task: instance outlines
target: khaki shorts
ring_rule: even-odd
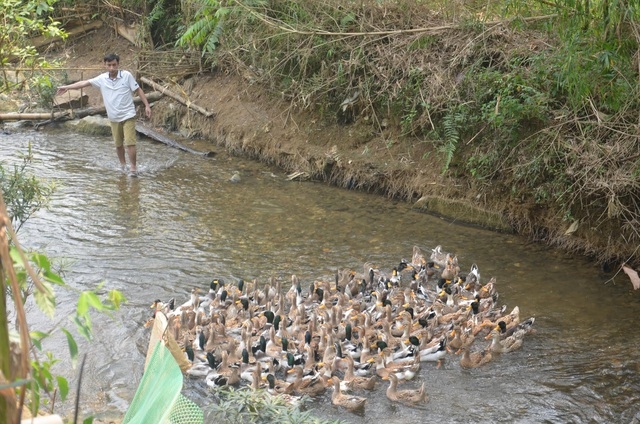
[[[111,126],[113,138],[115,142],[116,147],[127,146],[136,146],[136,132],[135,127],[136,121],[136,117],[120,122],[111,122]]]

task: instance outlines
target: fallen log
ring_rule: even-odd
[[[104,106],[100,106],[74,110],[68,110],[55,112],[29,113],[0,113],[0,121],[33,120],[49,120],[52,122],[66,118],[66,120],[83,118],[90,115],[106,114],[106,110]],[[162,93],[155,91],[145,95],[150,103],[158,100],[162,97]],[[134,104],[138,105],[142,103],[141,99],[138,97],[134,97]]]
[[[211,157],[215,155],[215,152],[203,152],[194,150],[187,147],[181,144],[167,136],[146,126],[140,122],[136,122],[136,131],[150,138],[168,145],[168,146],[176,148],[192,154],[208,157]]]
[[[193,109],[207,117],[210,117],[214,115],[214,112],[206,110],[206,109],[193,103],[188,99],[184,99],[181,95],[177,94],[157,83],[145,77],[141,77],[140,80],[146,84],[150,85],[153,89],[157,90],[166,95],[178,101],[189,108]]]

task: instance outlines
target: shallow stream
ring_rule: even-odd
[[[311,182],[288,181],[283,172],[220,152],[213,158],[195,156],[146,139],[139,140],[138,151],[140,178],[131,178],[119,171],[111,139],[64,132],[23,132],[0,135],[0,154],[5,165],[17,163],[30,142],[35,156],[33,173],[58,185],[49,210],[39,212],[18,234],[23,245],[45,252],[61,266],[66,283],[80,290],[103,284],[105,289],[120,289],[129,301],[112,319],[94,314],[95,340],[80,343],[80,351],[87,354],[81,401],[83,414],[95,413],[100,419],[123,417],[140,381],[150,332],[143,325],[150,315],[149,305],[155,298],[185,300],[193,287],[207,288],[213,277],[265,281],[274,274],[287,283],[294,272],[307,284],[318,277],[331,278],[337,268],[361,269],[366,260],[389,270],[403,258],[410,258],[414,244],[427,251],[438,245],[457,254],[464,271],[476,262],[485,281],[495,275],[501,303],[520,307],[522,317],[535,316],[538,333],[528,336],[523,348],[479,369],[463,370],[452,354],[439,369],[425,363],[415,384],[425,381],[430,400],[423,410],[399,407],[386,400],[383,384],[372,394],[363,415],[350,414],[331,405],[329,392],[313,405],[318,416],[357,422],[423,422],[456,423],[479,422],[531,423],[632,422],[640,410],[640,339],[637,329],[640,298],[624,275],[604,275],[592,264],[516,237],[456,224],[412,210],[408,205],[368,194],[342,190]],[[68,317],[75,307],[73,294],[61,293],[53,325],[31,306],[32,329],[74,328]],[[209,401],[201,381],[185,381],[185,394],[204,407]],[[46,347],[67,358],[64,338],[54,336]],[[75,371],[65,359],[59,368],[75,383]],[[235,170],[240,172],[240,183],[228,182]],[[68,414],[71,407],[68,401],[61,410]]]

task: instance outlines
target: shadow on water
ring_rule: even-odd
[[[287,283],[295,272],[307,287],[315,278],[331,278],[337,268],[361,269],[366,260],[389,270],[402,258],[410,257],[414,244],[427,251],[439,244],[458,255],[464,271],[476,262],[485,281],[495,275],[501,303],[520,307],[522,317],[535,316],[538,332],[527,339],[522,350],[501,357],[481,369],[462,370],[455,355],[449,355],[441,368],[426,362],[411,388],[425,382],[430,399],[424,411],[397,406],[385,399],[386,383],[381,383],[370,396],[363,416],[351,414],[332,406],[328,392],[311,405],[318,416],[366,423],[384,417],[385,422],[440,422],[444,423],[493,422],[631,422],[640,409],[636,402],[640,387],[640,339],[636,328],[639,299],[624,276],[617,276],[612,283],[591,264],[512,236],[453,224],[415,211],[404,204],[362,193],[341,190],[319,184],[288,181],[280,171],[223,154],[211,158],[197,157],[148,140],[138,142],[141,177],[132,178],[120,172],[110,138],[68,134],[26,132],[0,137],[0,148],[5,165],[17,162],[31,142],[35,156],[35,175],[58,182],[50,210],[42,211],[21,230],[20,239],[25,246],[42,250],[64,265],[64,279],[76,289],[92,288],[103,282],[105,289],[120,289],[129,301],[114,318],[94,317],[95,340],[81,343],[80,352],[88,352],[82,399],[86,409],[107,417],[123,416],[140,379],[150,332],[142,326],[150,316],[149,305],[155,298],[185,300],[192,287],[206,288],[213,277],[264,281],[273,275]],[[60,292],[54,326],[72,327],[67,317],[74,308],[72,295]],[[202,381],[185,379],[186,394],[204,406],[209,401]],[[34,329],[52,326],[30,306]],[[47,348],[65,353],[65,340],[53,336]],[[238,170],[242,181],[233,185],[228,179]],[[73,378],[68,362],[62,361],[61,371]]]

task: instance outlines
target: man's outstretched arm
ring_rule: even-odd
[[[82,80],[84,81],[79,81],[72,84],[67,85],[59,86],[57,90],[56,95],[60,95],[63,94],[69,90],[76,89],[78,89],[90,86],[92,84],[87,80]]]

